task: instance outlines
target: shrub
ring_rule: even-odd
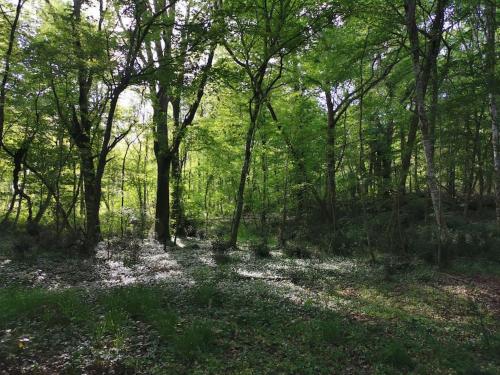
[[[213,253],[213,257],[215,262],[219,265],[223,265],[229,263],[230,259],[227,253],[228,253],[229,247],[227,243],[223,240],[222,236],[218,236],[213,240],[212,240],[210,248]]]
[[[310,249],[308,247],[295,244],[291,243],[290,243],[285,246],[283,250],[285,255],[291,258],[293,258],[308,259],[312,257],[312,253]]]
[[[217,237],[211,241],[210,248],[212,252],[217,253],[225,253],[229,250],[228,245],[223,239],[222,237]]]
[[[116,237],[106,241],[105,246],[108,258],[111,259],[114,255],[118,255],[122,257],[124,265],[127,267],[132,267],[139,263],[140,259],[140,255],[142,247],[142,240],[138,238],[120,237]]]
[[[131,239],[125,247],[124,250],[124,257],[123,262],[124,266],[128,267],[132,267],[138,264],[140,260],[140,256],[141,248],[142,245],[141,240],[137,239]]]
[[[269,247],[266,243],[260,242],[258,243],[251,243],[250,245],[250,249],[253,254],[258,258],[268,258],[271,256]]]

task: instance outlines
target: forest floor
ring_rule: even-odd
[[[154,242],[146,241],[134,252],[110,253],[102,245],[96,259],[90,260],[51,254],[15,259],[0,255],[0,374],[353,374],[500,374],[500,268],[499,264],[463,262],[445,272],[421,263],[406,263],[389,266],[350,258],[290,259],[275,251],[269,259],[258,259],[245,250],[230,252],[228,261],[216,265],[207,243],[186,241],[178,248],[165,252]]]

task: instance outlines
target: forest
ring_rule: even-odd
[[[497,0],[0,0],[0,374],[500,374],[500,156]]]

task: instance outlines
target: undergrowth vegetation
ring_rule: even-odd
[[[77,287],[66,289],[21,288],[13,285],[0,291],[0,367],[13,369],[22,367],[33,373],[76,373],[161,374],[167,373],[290,374],[372,373],[385,374],[495,374],[500,369],[498,323],[494,301],[477,297],[472,290],[462,289],[435,268],[424,264],[403,268],[387,279],[384,266],[341,258],[329,261],[296,260],[276,255],[272,258],[248,258],[250,263],[244,263],[239,252],[230,252],[231,264],[214,267],[197,263],[185,269],[195,282],[189,286],[176,284],[128,285],[93,290]],[[285,268],[272,282],[258,275],[257,269],[280,265]],[[257,267],[250,279],[239,273],[241,267]],[[300,262],[307,262],[304,269]]]

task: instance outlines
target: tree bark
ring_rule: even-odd
[[[164,92],[159,92],[158,96],[157,105],[154,116],[156,137],[154,144],[154,149],[157,165],[157,185],[156,196],[155,227],[155,232],[158,240],[165,245],[170,241],[170,176],[171,159],[169,150],[167,116],[168,104],[168,100]]]
[[[335,112],[333,100],[330,89],[325,90],[325,96],[327,108],[327,121],[328,119],[327,130],[326,155],[327,168],[326,191],[326,199],[329,216],[334,228],[335,228],[335,216],[336,194],[336,166],[335,143],[336,142],[335,135],[336,125]]]
[[[7,93],[7,84],[9,80],[10,76],[10,66],[15,40],[15,36],[22,8],[26,0],[18,0],[15,12],[14,18],[10,24],[11,25],[9,35],[7,49],[5,53],[4,61],[3,74],[2,79],[0,85],[0,146],[4,145],[3,144],[3,139],[5,116],[5,108]]]
[[[498,227],[500,227],[500,132],[498,124],[497,111],[498,88],[496,74],[496,53],[495,44],[496,22],[496,0],[486,0],[486,29],[487,47],[486,51],[487,65],[487,82],[491,120],[492,138],[491,140],[492,144],[493,155],[495,195],[496,207],[496,219]]]
[[[125,183],[126,161],[128,153],[131,143],[127,141],[127,146],[122,160],[121,173],[120,193],[121,197],[121,202],[120,206],[121,210],[120,215],[120,225],[121,235],[123,238],[125,229],[124,226],[124,209]]]
[[[80,155],[83,179],[84,197],[86,216],[86,230],[85,247],[88,252],[92,254],[94,246],[98,243],[101,238],[101,231],[99,213],[101,194],[100,185],[97,185],[92,153],[90,147],[88,148],[80,148]]]
[[[410,42],[412,62],[415,81],[415,98],[420,127],[423,143],[424,153],[426,164],[426,177],[432,202],[435,219],[441,238],[446,232],[446,226],[441,205],[441,199],[439,186],[437,181],[434,160],[434,145],[431,126],[428,115],[425,102],[426,95],[429,78],[436,64],[443,30],[444,16],[447,0],[437,0],[435,15],[431,27],[429,44],[422,64],[421,60],[422,54],[419,43],[419,34],[416,17],[416,0],[405,0],[406,24]],[[438,264],[441,260],[439,251],[438,253]]]
[[[243,210],[244,194],[246,181],[250,168],[253,144],[254,142],[254,138],[257,126],[257,118],[260,111],[260,103],[256,103],[252,111],[250,124],[247,132],[246,139],[244,159],[244,162],[241,170],[239,186],[236,199],[236,205],[233,219],[232,221],[230,237],[228,244],[229,247],[236,247],[239,227]]]
[[[419,118],[417,113],[412,113],[410,121],[410,125],[408,135],[405,143],[402,142],[401,171],[400,174],[400,192],[404,194],[406,191],[406,181],[409,174],[411,164],[411,160],[414,150],[418,127],[419,122]]]

